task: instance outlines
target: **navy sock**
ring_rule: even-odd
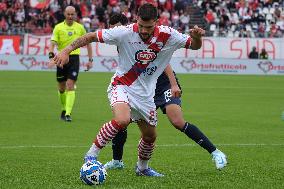
[[[123,151],[124,145],[126,141],[127,135],[127,131],[126,129],[124,130],[119,131],[115,137],[112,141],[113,158],[115,160],[121,160],[123,155]]]
[[[190,138],[198,144],[203,148],[207,150],[210,154],[215,150],[216,150],[216,148],[206,136],[194,125],[187,122],[186,122],[184,127],[181,131],[183,132]]]

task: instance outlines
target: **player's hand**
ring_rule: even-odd
[[[89,61],[86,65],[86,70],[84,71],[89,71],[93,66],[93,62]]]
[[[189,33],[192,38],[201,38],[204,34],[205,36],[205,30],[204,30],[196,25],[195,25],[193,29],[190,29]]]
[[[55,63],[53,59],[50,59],[49,63],[48,64],[48,69],[52,69],[55,65]]]
[[[177,98],[181,97],[181,94],[182,92],[178,85],[173,85],[175,86],[171,86],[171,91],[172,97],[177,97]]]
[[[54,64],[58,66],[59,67],[63,68],[63,66],[69,62],[69,54],[67,53],[63,50],[64,51],[62,51],[56,55],[54,55],[56,56],[52,59],[51,64],[53,60]]]
[[[53,60],[53,59],[55,56],[54,52],[49,52],[48,55],[49,59],[48,68],[51,69],[55,66],[55,64]]]

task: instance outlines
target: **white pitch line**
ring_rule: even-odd
[[[47,146],[41,145],[20,145],[16,146],[0,146],[0,149],[12,149],[31,148],[87,148],[90,146],[81,146],[69,145],[71,146],[65,145],[45,145]],[[241,144],[216,144],[216,146],[233,146],[244,147],[269,146],[284,146],[284,144],[274,144],[256,143],[245,143]],[[197,146],[199,145],[193,144],[159,144],[161,145],[156,145],[156,147],[192,147]],[[127,147],[134,147],[134,145],[124,145]],[[110,146],[109,144],[108,146]]]

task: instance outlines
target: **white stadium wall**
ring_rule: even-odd
[[[174,57],[178,57],[205,58],[217,58],[246,59],[253,46],[255,46],[259,51],[264,47],[268,53],[268,54],[271,59],[284,59],[284,38],[203,38],[203,45],[201,49],[197,51],[182,49],[179,50],[174,53]],[[24,37],[23,54],[28,55],[47,55],[51,36],[38,36],[27,34]],[[95,56],[117,56],[117,52],[115,46],[108,45],[100,43],[92,43],[93,48]],[[82,55],[85,56],[87,55],[87,49],[82,47]]]
[[[222,74],[235,74],[280,75],[284,75],[284,38],[204,38],[202,49],[195,51],[185,49],[181,49],[175,52],[171,62],[174,70],[178,73],[199,73]],[[0,70],[51,70],[47,68],[48,60],[47,54],[51,36],[49,35],[39,36],[27,34],[22,38],[19,36],[0,36]],[[95,64],[94,67],[91,71],[100,72],[113,72],[117,64],[117,51],[115,46],[98,43],[92,43]],[[263,48],[267,50],[269,56],[269,60],[253,60],[247,58],[249,53],[254,45],[259,50]],[[87,60],[87,52],[86,48],[81,48],[81,67],[83,70]]]
[[[270,59],[284,59],[284,38],[220,38],[208,37],[203,39],[203,45],[201,49],[197,51],[182,49],[179,50],[174,53],[174,57],[191,58],[219,58],[242,59],[247,59],[248,55],[254,45],[258,50],[265,48],[267,51]],[[42,36],[27,34],[22,37],[18,36],[0,36],[0,54],[14,54],[37,55],[47,55],[51,36],[50,35]],[[117,47],[99,43],[92,43],[93,50],[95,56],[117,56],[116,48]],[[86,56],[87,52],[86,48],[82,48],[81,56]]]
[[[231,59],[224,59],[217,58],[213,59],[209,58],[204,59],[196,58],[187,58],[173,57],[170,63],[175,71],[178,73],[208,74],[241,74],[264,75],[284,75],[284,60],[267,60]],[[55,68],[51,69],[47,67],[49,61],[47,56],[35,55],[0,55],[0,70],[18,70],[41,71],[50,71],[55,70]],[[118,64],[118,57],[94,57],[94,67],[89,71],[98,72],[114,72]],[[85,57],[81,57],[81,62],[80,69],[84,71],[88,58],[84,56]]]

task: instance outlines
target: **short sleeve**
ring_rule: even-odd
[[[191,40],[192,40],[190,36],[185,34],[183,34],[174,29],[171,28],[172,32],[171,30],[171,38],[170,42],[172,46],[173,45],[176,49],[185,48],[189,49],[191,46]]]
[[[82,37],[85,33],[86,35],[86,30],[82,24],[81,27],[81,35]]]
[[[53,41],[58,42],[59,40],[59,33],[58,26],[55,26],[54,30],[53,31],[52,38],[51,36],[51,41]]]
[[[99,42],[108,44],[113,45],[117,45],[117,47],[125,35],[127,35],[127,31],[125,27],[123,26],[118,26],[110,29],[106,29],[98,30],[97,35],[97,39],[98,37]]]

